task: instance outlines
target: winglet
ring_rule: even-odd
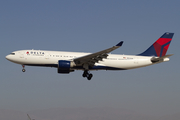
[[[122,46],[123,42],[122,40],[121,42],[120,42],[115,46]]]

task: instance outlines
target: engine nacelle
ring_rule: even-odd
[[[61,60],[59,60],[58,63],[58,73],[62,73],[67,74],[74,71],[72,68],[73,66],[74,68],[75,64],[73,61]]]

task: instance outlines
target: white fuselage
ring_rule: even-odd
[[[22,71],[23,72],[27,71],[24,69],[25,65],[34,66],[38,66],[53,67],[57,68],[57,73],[67,74],[76,70],[82,70],[84,71],[82,75],[82,76],[87,78],[89,81],[94,76],[88,71],[93,70],[125,70],[143,67],[167,61],[169,61],[169,57],[173,55],[174,54],[166,55],[166,54],[174,33],[170,33],[166,32],[146,50],[140,54],[136,55],[128,55],[108,54],[111,52],[117,49],[122,46],[123,42],[123,41],[120,42],[114,46],[94,53],[72,52],[57,51],[35,50],[23,50],[15,51],[6,56],[6,59],[12,62],[19,64],[21,64],[23,68]]]
[[[21,51],[16,51],[6,56],[6,59],[15,63],[23,65],[38,66],[57,67],[58,67],[58,61],[60,60],[64,60],[73,61],[73,59],[81,57],[92,53],[75,52],[71,52],[55,51],[37,50],[19,50]],[[103,59],[104,60],[97,62],[99,63],[95,63],[94,67],[93,67],[88,70],[121,70],[132,69],[136,68],[143,67],[156,64],[151,62],[151,58],[154,56],[148,56],[124,55],[112,54],[108,54],[108,57]],[[74,69],[73,70],[83,69],[84,68],[78,67],[74,67],[70,69]],[[169,59],[168,58],[163,61],[169,61]]]

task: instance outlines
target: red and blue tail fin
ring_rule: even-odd
[[[138,55],[145,56],[155,56],[160,57],[165,56],[168,49],[171,41],[174,34],[175,33],[167,33],[169,32],[165,33],[152,45],[144,52]]]

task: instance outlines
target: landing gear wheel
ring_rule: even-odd
[[[22,66],[23,68],[22,71],[23,72],[27,71],[24,69],[26,67],[23,65]]]
[[[94,76],[91,74],[89,74],[87,78],[88,80],[92,80],[90,79]]]
[[[90,79],[94,76],[90,73],[89,74],[87,70],[86,69],[82,75],[83,77],[87,77],[88,80],[92,80]]]
[[[87,77],[88,73],[87,71],[84,71],[83,75],[81,76],[86,77]]]
[[[85,74],[82,75],[83,77],[87,77],[87,75]]]
[[[27,70],[23,69],[22,68],[22,72],[25,72]]]

